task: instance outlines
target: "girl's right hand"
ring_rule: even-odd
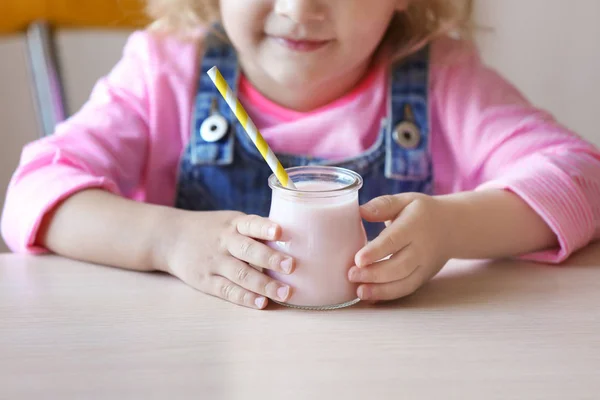
[[[209,212],[192,212],[184,211],[177,220],[173,221],[176,234],[166,240],[169,244],[166,249],[166,271],[192,287],[208,294],[222,298],[233,303],[256,309],[265,309],[269,298],[284,302],[290,297],[291,291],[290,287],[269,277],[253,267],[267,269],[286,274],[292,273],[295,265],[294,259],[272,249],[259,241],[278,241],[281,235],[281,228],[267,218],[229,211]]]

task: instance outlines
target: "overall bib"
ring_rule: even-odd
[[[272,172],[206,73],[212,66],[217,66],[230,87],[236,92],[240,70],[237,55],[231,45],[213,36],[209,38],[201,66],[189,141],[181,157],[177,186],[176,207],[187,210],[202,211],[231,210],[268,217],[272,194],[267,181]],[[390,68],[387,118],[383,119],[377,141],[362,154],[343,160],[334,161],[295,154],[276,154],[284,167],[316,165],[338,166],[355,171],[363,177],[364,183],[358,199],[363,204],[378,196],[408,192],[432,193],[433,174],[430,150],[430,135],[428,94],[429,74],[429,50],[426,48]],[[373,239],[385,228],[382,223],[364,223],[369,240]]]

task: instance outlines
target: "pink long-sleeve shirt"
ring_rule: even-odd
[[[189,138],[193,104],[202,50],[202,36],[185,40],[139,31],[130,37],[120,61],[108,75],[97,83],[89,100],[79,112],[58,126],[54,135],[31,143],[24,148],[20,163],[10,183],[1,223],[2,234],[12,251],[38,253],[47,251],[36,245],[36,236],[43,217],[64,198],[87,188],[101,188],[134,200],[163,205],[174,205],[177,172],[181,153]],[[550,115],[531,106],[518,91],[495,72],[483,65],[476,50],[469,45],[446,37],[433,42],[430,85],[431,144],[436,194],[491,187],[512,190],[540,214],[559,238],[560,248],[524,256],[538,261],[559,262],[600,235],[600,153],[592,146],[556,122]],[[335,158],[356,155],[370,146],[379,131],[381,118],[386,112],[387,75],[384,67],[376,66],[352,92],[332,104],[307,114],[284,109],[265,98],[243,79],[240,86],[240,97],[274,151]]]

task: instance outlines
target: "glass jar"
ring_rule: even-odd
[[[354,264],[355,255],[368,241],[359,211],[358,193],[363,184],[362,176],[350,170],[334,167],[293,167],[287,170],[297,189],[284,188],[273,174],[269,179],[269,185],[272,190],[272,200],[269,218],[281,226],[283,234],[280,241],[269,243],[271,247],[296,259],[296,267],[294,272],[288,276],[267,270],[268,275],[292,287],[292,294],[285,305],[297,308],[324,310],[346,307],[357,303],[357,285],[348,280],[348,271]]]

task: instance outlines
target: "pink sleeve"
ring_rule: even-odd
[[[476,51],[469,47],[460,49],[461,55],[446,66],[439,65],[435,75],[434,94],[438,121],[446,135],[446,139],[456,161],[457,173],[455,187],[465,190],[494,188],[512,191],[529,204],[545,221],[558,237],[560,248],[522,256],[523,258],[544,262],[559,263],[600,236],[600,154],[597,149],[555,121],[551,115],[533,107],[518,91],[498,74],[483,65]]]
[[[126,197],[133,197],[143,177],[148,139],[148,101],[147,86],[150,79],[148,41],[146,34],[138,32],[130,37],[122,58],[109,75],[98,82],[93,91],[89,100],[79,112],[57,127],[54,135],[31,143],[24,148],[19,165],[10,182],[1,222],[2,234],[10,249],[16,252],[40,253],[47,250],[35,246],[36,235],[43,217],[62,200],[86,188],[101,188]]]

